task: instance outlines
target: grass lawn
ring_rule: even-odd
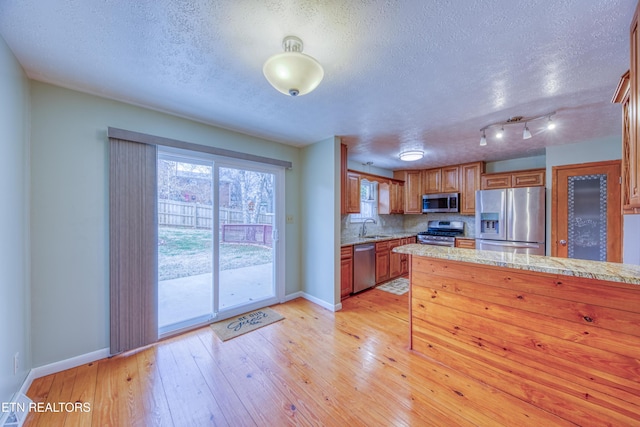
[[[159,281],[212,272],[212,232],[208,230],[201,230],[161,227],[159,228],[158,243]],[[219,261],[221,270],[233,269],[272,262],[272,248],[256,245],[221,243]]]

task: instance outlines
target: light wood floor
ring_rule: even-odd
[[[25,426],[203,426],[214,425],[247,426],[319,425],[328,426],[426,426],[517,425],[505,416],[514,405],[520,413],[517,426],[529,419],[531,425],[536,425],[535,409],[530,414],[523,413],[523,402],[470,379],[409,350],[408,295],[399,296],[373,289],[343,301],[343,310],[334,314],[301,298],[273,308],[285,316],[284,320],[223,343],[206,327],[160,343],[140,351],[114,357],[38,379],[31,386],[28,396],[37,402],[90,402],[91,413],[31,413]]]

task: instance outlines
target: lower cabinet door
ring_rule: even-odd
[[[390,254],[388,250],[380,252],[376,252],[376,284],[378,284],[388,280],[389,278]]]

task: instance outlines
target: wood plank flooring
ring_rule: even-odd
[[[36,402],[88,402],[92,407],[90,413],[31,413],[24,426],[77,426],[281,426],[285,425],[360,426],[496,426],[549,425],[549,415],[512,396],[508,395],[409,350],[408,295],[399,296],[373,289],[343,301],[343,310],[335,314],[301,298],[272,308],[286,316],[284,320],[222,343],[208,326],[137,351],[107,359],[35,380],[27,393]]]

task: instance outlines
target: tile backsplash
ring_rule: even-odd
[[[456,220],[465,222],[465,231],[464,235],[470,237],[475,237],[475,217],[448,213],[429,213],[431,214],[399,215],[378,215],[374,217],[376,224],[369,222],[366,225],[368,234],[391,234],[400,232],[415,233],[427,230],[427,222],[431,220]],[[348,239],[357,237],[361,229],[362,223],[350,223],[350,215],[341,215],[341,233],[343,239],[348,238]]]

